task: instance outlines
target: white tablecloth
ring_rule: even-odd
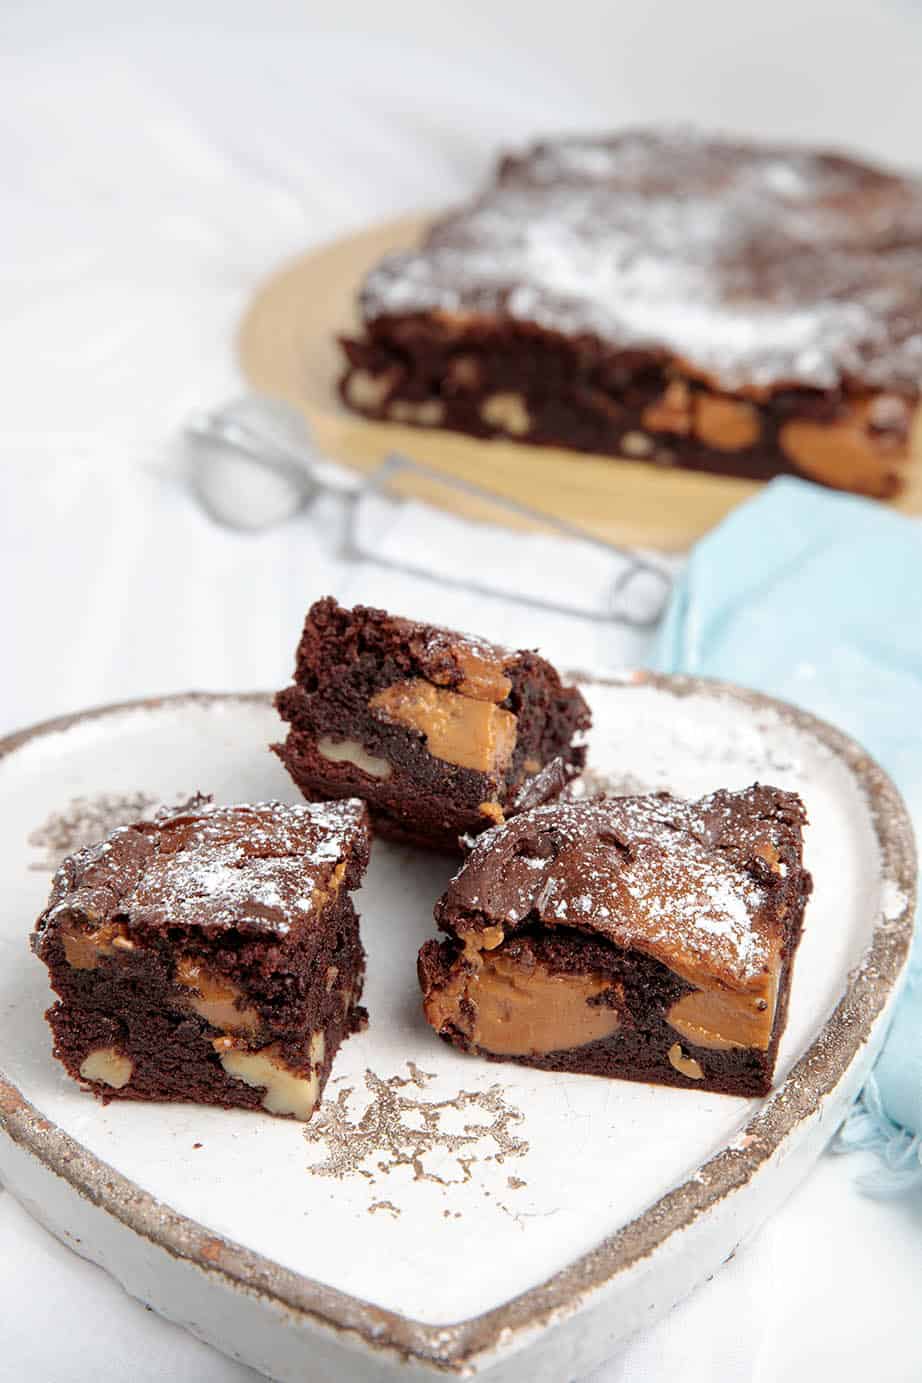
[[[581,663],[607,667],[636,658],[642,646],[607,627],[573,629],[489,600],[433,589],[340,562],[334,503],[267,536],[239,538],[211,527],[184,492],[170,446],[189,410],[220,401],[238,389],[230,348],[233,325],[260,276],[304,246],[379,217],[458,198],[481,173],[495,144],[539,131],[666,119],[859,144],[896,162],[918,159],[922,15],[916,3],[716,4],[573,5],[356,3],[345,9],[267,0],[196,4],[165,0],[152,10],[91,0],[4,7],[0,20],[0,156],[4,193],[0,230],[0,580],[6,660],[0,686],[0,731],[87,704],[190,687],[238,688],[281,684],[308,601],[325,590],[438,616]],[[913,1315],[922,1275],[922,1201],[867,1201],[852,1185],[863,1159],[826,1159],[785,1209],[709,1284],[597,1374],[606,1383],[774,1383],[827,1377],[893,1383],[922,1379],[922,1340]],[[248,1372],[163,1322],[37,1228],[7,1193],[0,1196],[0,1380],[233,1380]]]

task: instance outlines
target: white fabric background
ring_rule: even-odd
[[[893,161],[919,161],[922,8],[912,0],[742,4],[614,3],[436,5],[411,0],[341,6],[236,0],[201,4],[25,3],[0,6],[0,633],[7,656],[0,681],[0,731],[90,703],[192,687],[241,688],[282,683],[307,603],[325,589],[455,621],[576,663],[610,666],[637,658],[640,645],[610,629],[545,620],[495,600],[477,601],[339,561],[339,509],[334,502],[270,535],[240,539],[212,528],[185,495],[174,463],[175,430],[190,410],[217,403],[239,389],[229,345],[235,321],[261,275],[308,244],[408,208],[438,205],[464,194],[485,167],[495,145],[545,130],[690,117],[700,124],[858,144]],[[792,1201],[712,1282],[598,1373],[598,1383],[773,1383],[830,1377],[904,1383],[922,1378],[922,1341],[914,1319],[922,1268],[922,1202],[871,1203],[852,1186],[863,1159],[826,1159]],[[253,1376],[152,1315],[37,1228],[7,1194],[0,1193],[0,1381],[241,1380]]]

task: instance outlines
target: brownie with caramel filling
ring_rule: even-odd
[[[297,653],[294,684],[276,696],[277,708],[290,727],[285,743],[272,746],[306,797],[362,796],[367,802],[377,829],[393,838],[426,846],[456,850],[459,836],[478,833],[525,804],[555,796],[584,762],[583,735],[590,723],[589,709],[577,688],[564,685],[552,665],[532,651],[509,652],[472,636],[390,615],[382,610],[358,606],[349,611],[327,596],[309,610]]]
[[[905,486],[912,422],[922,394],[922,181],[830,152],[705,136],[694,132],[633,130],[614,135],[549,139],[503,160],[480,197],[431,226],[419,247],[390,255],[369,272],[359,292],[360,332],[342,341],[347,363],[340,390],[347,405],[371,418],[618,456],[653,464],[759,479],[787,473],[865,495],[892,496]]]
[[[54,1035],[54,1051],[71,1075],[103,1099],[180,1101],[258,1109],[307,1121],[319,1101],[340,1043],[366,1022],[361,997],[365,959],[350,893],[358,887],[368,861],[370,836],[366,810],[362,802],[217,806],[198,798],[184,809],[114,831],[107,839],[64,860],[54,878],[50,899],[32,937],[33,948],[47,966],[59,1000],[46,1014]]]
[[[666,795],[563,802],[534,809],[481,836],[436,908],[436,918],[450,939],[425,943],[418,959],[426,1019],[444,1039],[465,1051],[540,1067],[750,1096],[765,1094],[771,1086],[811,880],[802,863],[803,804],[797,795],[760,784],[741,792],[720,791],[690,803]]]

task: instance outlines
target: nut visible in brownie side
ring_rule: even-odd
[[[540,1066],[747,1094],[764,1093],[770,1086],[810,880],[801,862],[804,809],[796,795],[759,785],[741,793],[720,792],[689,804],[665,795],[558,804],[529,811],[479,839],[435,911],[450,940],[424,944],[418,968],[427,1019],[441,1036],[465,1050]]]
[[[589,710],[577,689],[563,686],[553,667],[533,652],[509,653],[470,636],[388,615],[385,611],[361,607],[347,611],[326,597],[309,610],[297,656],[294,685],[279,693],[275,704],[290,727],[285,744],[272,746],[305,795],[331,797],[348,794],[365,797],[379,828],[397,838],[455,850],[458,836],[484,829],[510,811],[523,786],[555,759],[562,761],[562,782],[581,768],[586,750],[574,741],[589,725]]]
[[[103,1098],[189,1100],[308,1118],[318,1101],[340,1042],[365,1024],[365,1011],[359,1007],[364,971],[364,953],[349,892],[359,886],[368,858],[370,840],[365,805],[356,801],[288,807],[274,802],[225,808],[202,805],[118,830],[101,843],[65,860],[55,876],[50,901],[33,934],[33,948],[47,966],[59,1000],[47,1014],[55,1039],[55,1053],[71,1073]]]
[[[494,180],[477,200],[432,226],[419,250],[389,256],[369,274],[359,295],[364,335],[342,341],[347,364],[340,388],[346,405],[370,417],[581,450],[756,479],[788,473],[869,495],[890,496],[903,487],[922,376],[922,182],[835,154],[673,132],[631,131],[615,136],[547,140],[500,162]]]

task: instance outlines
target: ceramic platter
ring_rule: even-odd
[[[342,406],[335,388],[344,364],[336,337],[356,330],[355,300],[363,276],[386,254],[418,245],[431,217],[415,216],[379,224],[316,248],[277,271],[258,288],[240,324],[237,346],[242,372],[253,390],[290,402],[304,412],[323,451],[336,460],[366,470],[376,467],[390,452],[399,452],[457,480],[473,483],[566,520],[611,541],[668,550],[683,550],[761,487],[759,483],[735,477],[696,472],[495,439],[487,442],[447,431],[368,421]],[[919,409],[906,491],[894,507],[910,513],[922,513],[922,413]],[[466,513],[464,494],[458,492],[451,504]],[[443,490],[438,502],[449,503]]]
[[[584,687],[595,714],[591,767],[617,792],[669,788],[683,795],[765,781],[801,791],[810,814],[805,856],[815,878],[774,1095],[754,1101],[489,1064],[438,1042],[421,1019],[415,972],[416,948],[434,931],[430,911],[454,864],[378,843],[358,903],[368,958],[369,1029],[342,1048],[321,1109],[308,1126],[246,1112],[130,1103],[101,1106],[70,1082],[50,1056],[45,972],[28,950],[27,937],[60,854],[125,819],[201,788],[226,801],[295,797],[267,745],[280,730],[268,697],[188,696],[96,711],[35,728],[0,744],[0,832],[4,841],[0,944],[0,1179],[60,1238],[113,1274],[130,1293],[226,1352],[281,1380],[472,1377],[533,1383],[579,1377],[712,1273],[785,1198],[829,1140],[879,1049],[907,955],[915,882],[912,837],[904,807],[882,772],[838,732],[792,709],[716,683],[640,678]]]

